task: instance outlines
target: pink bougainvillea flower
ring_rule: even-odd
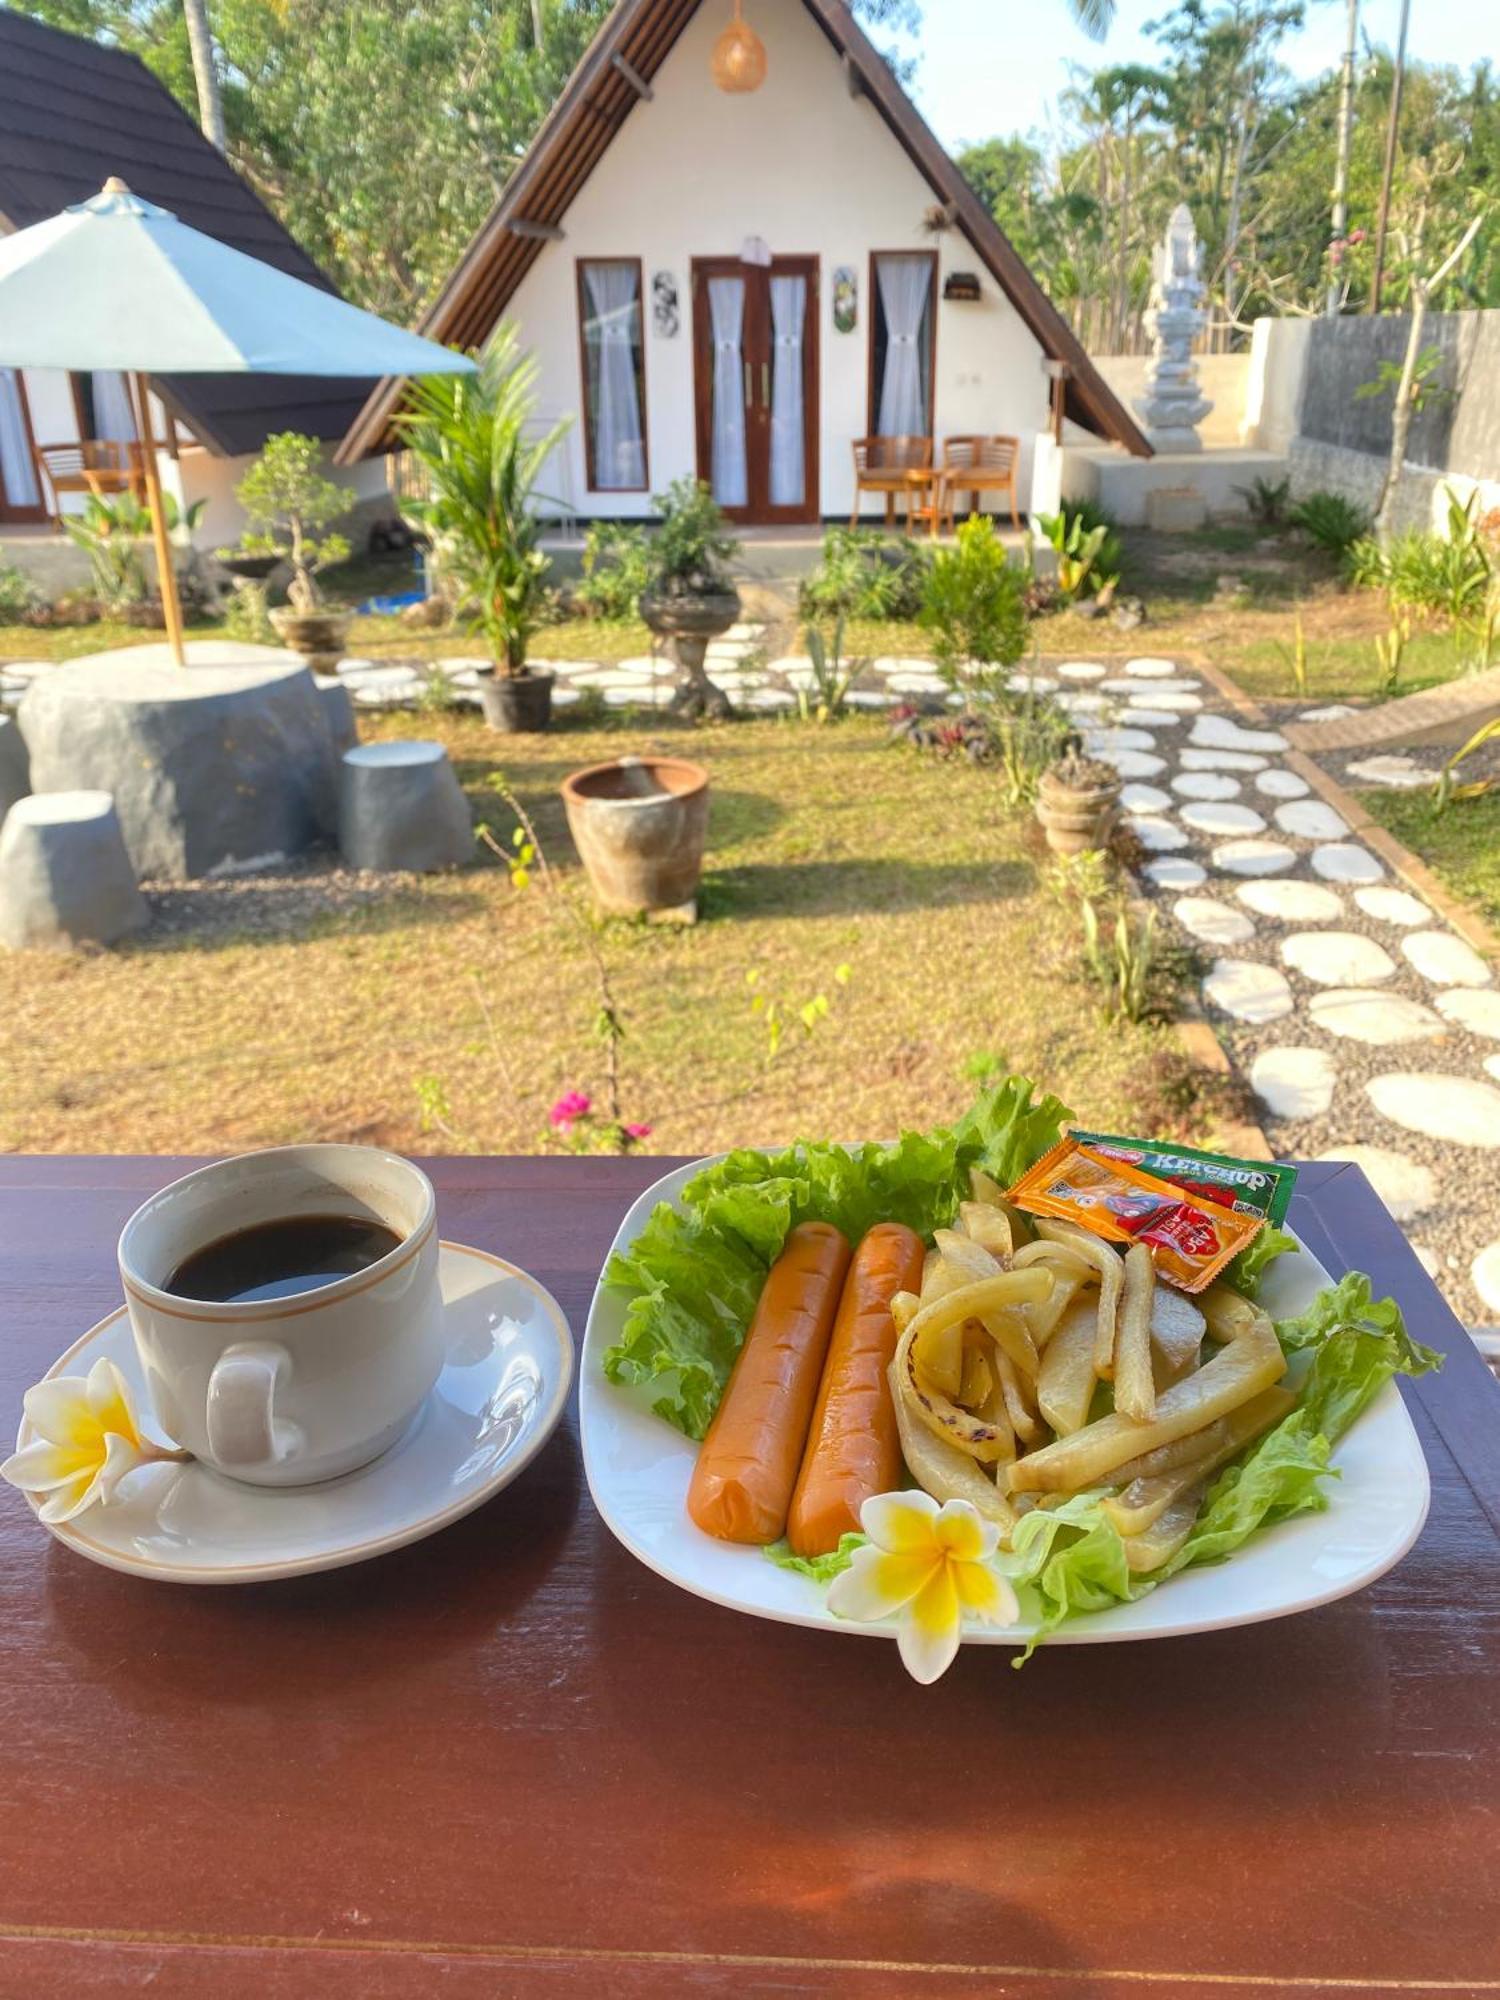
[[[635,1141],[643,1141],[651,1136],[653,1128],[649,1123],[631,1123],[625,1125],[624,1129],[626,1136]]]
[[[563,1128],[580,1118],[587,1116],[592,1108],[591,1098],[587,1094],[574,1090],[566,1093],[557,1100],[549,1114],[550,1122],[554,1127]]]

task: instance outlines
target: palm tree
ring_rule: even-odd
[[[185,18],[199,105],[201,129],[214,147],[222,154],[227,150],[227,138],[213,42],[205,0],[183,0]]]
[[[1090,38],[1099,42],[1104,41],[1115,17],[1117,0],[1069,0],[1070,9],[1077,23]]]

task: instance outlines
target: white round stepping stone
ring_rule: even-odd
[[[1492,978],[1491,969],[1483,958],[1461,938],[1447,931],[1431,929],[1410,931],[1400,939],[1400,948],[1407,959],[1421,975],[1433,984],[1448,986],[1478,987],[1489,986]]]
[[[1194,691],[1160,683],[1152,683],[1142,691],[1154,707],[1182,716],[1200,711],[1203,707],[1202,697]]]
[[[1131,829],[1148,850],[1158,853],[1184,848],[1190,844],[1188,835],[1169,821],[1158,817],[1144,815],[1132,817]]]
[[[1172,789],[1182,797],[1205,801],[1226,801],[1238,797],[1242,789],[1241,781],[1222,773],[1189,771],[1175,776],[1171,781]]]
[[[1335,920],[1343,915],[1343,904],[1337,894],[1321,885],[1287,879],[1248,882],[1236,890],[1237,899],[1257,913],[1283,922],[1306,923],[1321,923]]]
[[[1250,1085],[1276,1118],[1288,1120],[1322,1117],[1330,1106],[1337,1079],[1337,1067],[1328,1052],[1312,1046],[1287,1046],[1265,1048],[1256,1055],[1250,1070]]]
[[[1185,857],[1169,856],[1148,862],[1142,871],[1155,885],[1163,889],[1187,889],[1201,886],[1207,879],[1206,870],[1198,863]]]
[[[1129,783],[1123,787],[1120,797],[1120,803],[1128,813],[1157,813],[1171,808],[1173,803],[1170,794],[1152,785],[1143,783]]]
[[[1274,813],[1275,822],[1281,830],[1295,837],[1317,841],[1337,841],[1350,831],[1348,825],[1341,815],[1325,802],[1314,799],[1300,799],[1279,806]]]
[[[1239,1020],[1254,1024],[1268,1023],[1293,1012],[1294,1002],[1290,986],[1283,974],[1274,967],[1243,959],[1221,958],[1216,961],[1203,983],[1204,997],[1215,1007]]]
[[[1064,679],[1083,681],[1101,681],[1107,676],[1108,668],[1101,663],[1082,661],[1068,661],[1059,664],[1056,669],[1057,674]]]
[[[1325,987],[1374,986],[1395,977],[1398,968],[1394,961],[1381,945],[1357,932],[1326,930],[1294,933],[1283,940],[1281,950],[1284,962],[1307,978]]]
[[[1185,771],[1229,771],[1258,772],[1265,768],[1269,760],[1261,754],[1223,749],[1211,750],[1189,746],[1178,751],[1178,761]]]
[[[1250,835],[1262,832],[1266,826],[1266,820],[1252,808],[1239,804],[1220,802],[1203,802],[1188,804],[1180,810],[1184,823],[1202,832],[1218,835]]]
[[[1108,759],[1125,779],[1144,779],[1158,776],[1166,770],[1166,760],[1161,756],[1148,751],[1123,749],[1113,753]]]
[[[674,663],[664,654],[658,656],[648,655],[630,656],[617,663],[619,672],[626,674],[672,677],[676,671]]]
[[[1500,1081],[1500,1055],[1485,1057],[1483,1066],[1487,1073]]]
[[[1470,1277],[1475,1289],[1487,1309],[1500,1315],[1500,1240],[1489,1245],[1476,1256],[1471,1265]]]
[[[1404,1153],[1392,1148],[1356,1143],[1332,1149],[1319,1155],[1320,1160],[1348,1162],[1362,1171],[1394,1219],[1399,1222],[1411,1220],[1433,1205],[1437,1198],[1437,1182],[1430,1169]]]
[[[1064,690],[1055,697],[1056,705],[1071,715],[1099,714],[1113,706],[1108,696],[1087,690],[1074,692]]]
[[[1483,1038],[1500,1042],[1500,992],[1491,987],[1480,989],[1455,985],[1435,996],[1435,1007],[1444,1018]]]
[[[1133,678],[1145,680],[1154,680],[1178,677],[1181,671],[1180,664],[1160,657],[1141,656],[1130,660],[1125,665],[1125,674]]]
[[[940,693],[945,685],[940,676],[933,671],[923,672],[901,670],[884,674],[886,685],[890,688],[902,692],[925,693]]]
[[[1248,877],[1280,874],[1295,865],[1297,858],[1295,851],[1279,842],[1254,838],[1245,838],[1222,842],[1212,850],[1211,858],[1213,866],[1222,872]]]
[[[1310,997],[1308,1013],[1312,1025],[1341,1038],[1356,1040],[1371,1046],[1388,1046],[1441,1036],[1445,1027],[1440,1017],[1422,1003],[1399,994],[1358,988],[1322,990]]]
[[[871,710],[886,709],[893,705],[895,698],[889,691],[861,689],[848,692],[845,697],[846,704],[857,709]]]
[[[1413,758],[1398,754],[1383,754],[1351,763],[1345,768],[1347,776],[1383,787],[1394,789],[1415,789],[1433,785],[1438,773],[1423,767]]]
[[[577,705],[582,698],[580,690],[563,684],[554,687],[551,699],[554,709]]]
[[[1148,731],[1138,728],[1087,729],[1083,734],[1087,754],[1109,758],[1119,751],[1131,750],[1146,751],[1154,750],[1155,740]]]
[[[1186,895],[1175,900],[1173,910],[1178,922],[1196,938],[1220,946],[1231,946],[1245,942],[1254,935],[1255,925],[1243,912],[1213,897]]]
[[[796,705],[795,698],[789,691],[768,687],[763,687],[746,690],[734,696],[737,705],[757,711],[778,712],[790,710]]]
[[[1313,871],[1325,880],[1348,884],[1367,884],[1383,880],[1385,872],[1383,865],[1368,849],[1355,841],[1317,846],[1310,857]]]
[[[1190,739],[1193,744],[1206,748],[1231,749],[1253,752],[1282,752],[1288,748],[1286,737],[1275,731],[1260,731],[1247,728],[1229,718],[1206,713],[1195,719]]]
[[[1481,1149],[1500,1149],[1500,1090],[1472,1079],[1441,1072],[1397,1072],[1379,1074],[1367,1081],[1366,1092],[1375,1107],[1384,1117],[1408,1130],[1441,1140]]]
[[[1432,912],[1416,897],[1404,891],[1383,885],[1357,888],[1354,893],[1354,902],[1363,913],[1374,920],[1408,928],[1432,925]]]
[[[1281,767],[1274,767],[1258,773],[1254,781],[1256,788],[1265,795],[1280,799],[1299,799],[1305,797],[1310,788],[1306,781],[1293,772]]]
[[[1356,709],[1351,705],[1343,703],[1334,703],[1300,712],[1298,722],[1313,723],[1339,719],[1357,713]]]
[[[1006,684],[1009,691],[1023,694],[1029,691],[1038,695],[1054,693],[1058,686],[1057,678],[1042,674],[1032,674],[1024,670],[1017,670],[1009,675]]]
[[[1181,719],[1167,710],[1131,704],[1122,710],[1120,720],[1124,726],[1149,729],[1166,728],[1173,726]]]
[[[602,690],[604,702],[611,707],[665,707],[674,697],[675,689],[667,684],[654,685],[637,681],[625,686],[611,686]],[[735,699],[740,702],[747,698],[736,694]]]

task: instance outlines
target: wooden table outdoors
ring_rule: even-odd
[[[1500,1992],[1500,1392],[1355,1169],[1308,1166],[1293,1221],[1329,1266],[1363,1265],[1450,1358],[1445,1374],[1410,1393],[1434,1482],[1432,1517],[1408,1561],[1366,1593],[1307,1616],[1191,1640],[1045,1651],[1018,1675],[1004,1652],[970,1648],[932,1690],[907,1682],[892,1647],[741,1618],[676,1591],[622,1551],[591,1511],[572,1419],[516,1485],[447,1533],[370,1565],[280,1584],[203,1591],[141,1582],[92,1566],[49,1541],[15,1491],[0,1493],[0,1994],[8,1999],[146,1992],[204,2000],[468,2000],[513,1995],[1035,1996]],[[112,1244],[126,1214],[186,1161],[0,1158],[0,1413],[9,1432],[25,1388],[76,1335],[117,1303]],[[626,1205],[666,1161],[461,1160],[436,1165],[443,1233],[518,1258],[558,1295],[580,1337],[596,1267]]]

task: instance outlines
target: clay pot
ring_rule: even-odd
[[[301,612],[288,605],[269,611],[270,621],[285,646],[302,657],[305,664],[316,674],[333,674],[344,655],[354,613],[346,611]]]
[[[528,667],[521,675],[505,676],[492,669],[481,669],[477,676],[481,705],[486,722],[494,729],[508,733],[540,733],[550,727],[552,696],[556,675],[548,670]]]
[[[1080,788],[1066,784],[1048,770],[1039,783],[1035,810],[1050,849],[1061,856],[1106,848],[1116,816],[1121,787],[1118,776],[1109,784]]]
[[[691,922],[696,916],[696,894],[701,874],[708,815],[708,774],[702,767],[681,759],[628,756],[582,769],[565,778],[562,791],[569,827],[600,908],[611,914],[667,913]]]

